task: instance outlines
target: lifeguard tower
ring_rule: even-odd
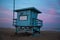
[[[17,19],[13,19],[14,23],[13,21],[13,24],[16,28],[16,33],[21,32],[19,31],[29,32],[30,34],[30,32],[34,34],[36,33],[40,33],[40,29],[42,26],[42,20],[37,19],[38,14],[41,13],[40,11],[33,7],[29,7],[31,8],[26,8],[22,9],[14,10],[14,12],[17,12]]]

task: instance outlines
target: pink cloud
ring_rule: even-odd
[[[49,9],[42,7],[44,8],[40,8],[40,10],[43,11],[41,12],[46,14],[47,12],[47,14],[56,15],[57,11],[55,8],[49,8]]]
[[[53,8],[50,9],[46,12],[49,14],[56,15],[56,10]]]
[[[54,18],[55,16],[43,13],[38,15],[38,19],[44,20],[43,21],[43,23],[51,23],[55,22]]]
[[[43,10],[42,14],[40,14],[38,15],[38,19],[44,20],[43,21],[43,23],[56,23],[56,20],[54,19],[56,19],[58,15],[55,14],[57,14],[56,9],[53,8],[49,9],[45,9],[41,8],[42,12]]]
[[[13,14],[12,16],[12,11],[4,7],[0,7],[0,22],[4,22],[2,23],[8,22],[12,22]]]
[[[0,7],[0,14],[4,13],[3,14],[7,16],[12,16],[13,12],[12,14],[12,10],[10,10],[4,7]],[[2,15],[2,16],[3,16],[4,15]]]
[[[0,22],[12,22],[12,19],[6,18],[0,18]]]

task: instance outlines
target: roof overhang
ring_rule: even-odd
[[[42,13],[40,11],[33,7],[30,7],[30,8],[18,9],[13,11],[16,12],[25,11],[30,10],[34,11],[38,13]]]

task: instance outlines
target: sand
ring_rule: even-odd
[[[40,36],[35,36],[35,37],[30,34],[31,35],[27,34],[22,33],[24,34],[19,33],[18,35],[15,35],[15,29],[7,28],[0,28],[0,40],[60,40],[60,32],[52,31],[41,31]]]

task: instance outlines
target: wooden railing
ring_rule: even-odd
[[[43,21],[38,19],[33,18],[32,21],[32,26],[40,26],[41,27],[43,25]],[[17,24],[16,25],[17,21],[16,20],[18,19],[13,19],[13,25],[16,26]]]
[[[42,26],[43,25],[43,21],[38,19],[33,18],[33,25],[36,26]]]
[[[15,21],[18,19],[13,19],[13,25],[15,26],[17,22]]]

